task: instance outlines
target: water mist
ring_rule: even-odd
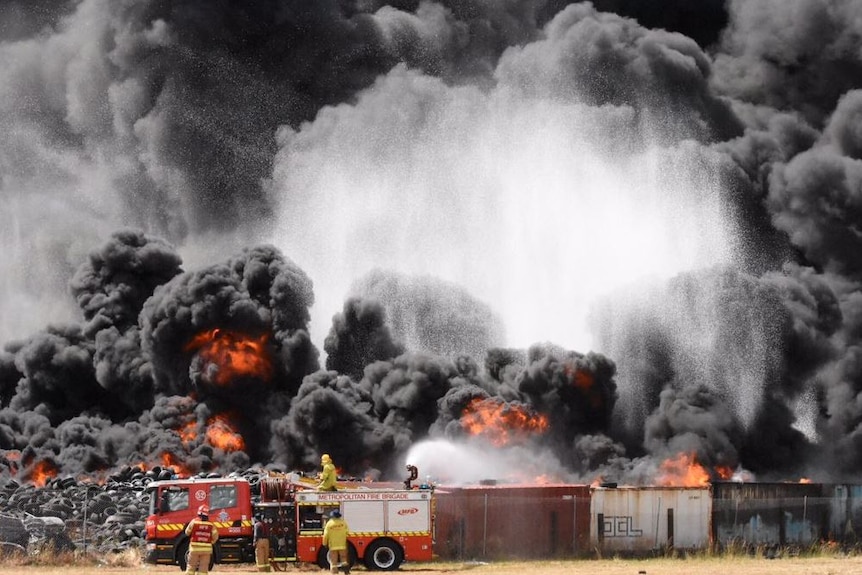
[[[432,275],[457,283],[488,304],[504,319],[507,346],[523,346],[548,341],[581,351],[597,348],[588,323],[591,307],[600,298],[624,286],[669,279],[682,271],[731,262],[734,252],[732,223],[723,209],[721,193],[709,163],[699,156],[701,148],[693,143],[666,147],[651,143],[649,128],[628,107],[594,107],[528,96],[503,86],[486,93],[473,88],[447,86],[442,82],[399,67],[359,97],[356,104],[323,109],[314,122],[282,131],[273,187],[284,203],[277,244],[315,279],[316,306],[312,311],[316,340],[321,338],[353,281],[374,268],[386,268],[405,274]]]

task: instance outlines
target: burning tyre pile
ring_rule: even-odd
[[[75,550],[101,555],[120,552],[132,548],[141,548],[144,544],[144,524],[149,508],[149,495],[145,488],[151,481],[175,478],[174,469],[157,467],[146,471],[133,467],[128,467],[108,478],[103,484],[78,481],[72,478],[52,478],[42,488],[31,484],[21,484],[14,479],[7,479],[0,488],[0,553],[21,552],[59,552]],[[254,472],[243,474],[254,483],[256,478]]]

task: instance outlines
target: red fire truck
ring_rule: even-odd
[[[338,492],[318,491],[308,486],[308,481],[295,474],[263,477],[256,485],[243,478],[200,478],[158,481],[149,484],[150,507],[146,525],[147,552],[144,561],[154,564],[176,564],[185,570],[188,538],[183,531],[200,505],[207,504],[210,509],[210,518],[220,533],[213,555],[212,563],[234,563],[253,562],[252,521],[255,515],[262,517],[270,537],[271,563],[277,571],[288,563],[305,562],[328,568],[327,550],[322,544],[323,527],[329,514],[336,509],[340,510],[349,527],[349,556],[351,565],[361,560],[369,570],[395,570],[405,561],[426,561],[432,559],[433,505],[433,486],[408,489],[395,484],[355,483],[340,483]]]

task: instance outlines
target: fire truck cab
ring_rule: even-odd
[[[254,557],[251,546],[253,510],[250,483],[244,479],[217,478],[213,479],[188,479],[151,482],[147,487],[150,497],[146,529],[147,548],[145,559],[148,563],[161,564],[178,564],[184,571],[189,541],[184,531],[189,522],[194,518],[200,505],[207,504],[210,509],[209,518],[219,532],[219,540],[214,550],[212,562],[244,562]]]

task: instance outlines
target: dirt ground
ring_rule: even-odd
[[[857,575],[862,574],[862,557],[830,557],[765,559],[759,558],[716,558],[627,560],[618,559],[481,563],[436,563],[404,565],[398,573],[402,575],[518,575]],[[0,575],[38,574],[43,575],[179,575],[178,567],[151,566],[123,567],[96,566],[92,567],[60,567],[0,565]],[[215,575],[222,573],[230,575],[257,572],[253,564],[235,566],[217,565],[211,573]],[[286,572],[298,575],[325,574],[314,566],[289,567]],[[357,575],[365,575],[369,573],[362,567],[352,571]]]

